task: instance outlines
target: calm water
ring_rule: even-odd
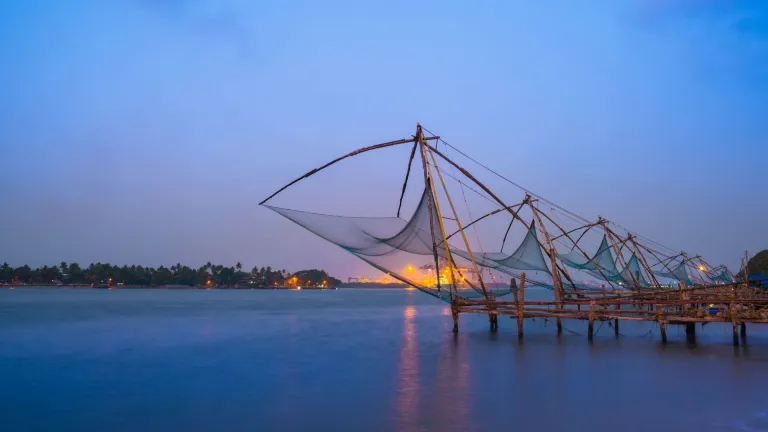
[[[454,339],[447,305],[415,291],[383,290],[302,291],[298,292],[254,291],[85,290],[0,289],[0,431],[25,430],[317,430],[363,431],[416,430],[527,430],[726,431],[768,430],[768,331],[749,326],[749,346],[733,349],[729,331],[713,325],[698,329],[699,345],[686,345],[684,331],[671,327],[669,345],[661,346],[657,331],[650,325],[621,324],[624,336],[617,340],[606,324],[598,331],[594,345],[587,344],[584,323],[565,323],[570,331],[558,338],[551,323],[529,323],[524,343],[518,345],[513,321],[500,318],[500,332],[490,335],[486,317],[461,315],[461,334]]]

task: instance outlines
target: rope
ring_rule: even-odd
[[[568,210],[552,201],[545,198],[540,195],[535,193],[521,185],[513,181],[486,165],[473,158],[441,138],[438,138],[438,141],[442,141],[445,146],[449,147],[471,161],[510,184],[545,202],[564,215],[577,222],[582,222],[589,223],[590,221],[582,216]],[[622,226],[613,222],[609,222],[617,227],[661,248],[674,252],[675,250],[640,234],[630,231]],[[422,126],[422,129],[434,136],[436,135]],[[661,254],[666,253],[655,251]]]
[[[652,335],[652,330],[649,330],[648,332],[642,335],[638,336],[628,336],[621,333],[618,334],[623,337],[634,338],[643,338],[649,336],[647,335]]]
[[[606,322],[602,321],[600,325],[596,331],[594,333],[595,337],[597,335],[604,324]]]
[[[473,218],[470,207],[464,190],[464,186],[462,182],[459,182],[462,195],[470,220],[474,220],[474,216]],[[477,242],[480,247],[482,253],[485,255],[485,251],[476,229],[476,225],[474,223],[472,226],[474,234],[475,234]],[[496,281],[493,272],[489,272],[493,284],[495,285]],[[452,167],[451,170],[455,175],[455,168]],[[478,277],[482,277],[479,274]]]

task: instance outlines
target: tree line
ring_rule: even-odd
[[[234,266],[215,265],[209,262],[198,268],[193,268],[179,264],[168,267],[118,266],[105,263],[92,263],[84,268],[77,263],[62,262],[58,265],[38,267],[34,269],[27,265],[13,268],[7,262],[0,266],[0,282],[31,284],[58,284],[87,285],[94,284],[148,286],[181,285],[194,286],[229,286],[244,285],[258,287],[266,287],[292,285],[312,287],[325,287],[334,288],[342,282],[330,276],[323,270],[304,270],[292,274],[283,269],[279,270],[268,267],[253,267],[250,272],[244,270],[239,262]]]

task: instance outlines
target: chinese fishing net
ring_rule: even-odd
[[[528,284],[551,288],[551,281],[545,278],[552,275],[540,248],[535,227],[532,223],[522,243],[512,254],[496,253],[470,253],[466,250],[449,244],[447,246],[450,256],[446,253],[446,246],[441,238],[436,210],[427,189],[425,189],[413,214],[408,220],[398,217],[352,217],[320,214],[271,206],[267,207],[320,237],[339,246],[384,273],[423,292],[445,300],[450,301],[451,273],[458,287],[459,297],[472,298],[484,296],[484,292],[497,297],[509,294],[512,290],[505,284],[485,284],[485,292],[477,279],[472,280],[467,273],[473,273],[472,256],[478,266],[500,272],[518,279],[521,272],[527,270],[542,275],[541,280],[528,279]],[[427,270],[433,275],[417,275],[412,266],[406,264],[415,261],[434,263],[435,250],[438,258],[438,265]],[[438,233],[433,244],[432,232]],[[448,266],[449,259],[454,262]]]

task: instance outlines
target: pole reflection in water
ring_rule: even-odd
[[[442,339],[438,357],[436,384],[435,411],[432,417],[439,420],[439,430],[472,430],[469,420],[469,411],[471,404],[468,398],[470,392],[468,387],[470,367],[466,357],[466,350],[458,336],[450,332],[451,328],[446,328],[445,335]],[[447,312],[450,316],[450,308]]]
[[[419,375],[418,344],[415,320],[416,310],[414,306],[408,304],[403,311],[403,344],[401,349],[398,370],[399,374],[397,396],[397,429],[402,431],[418,429],[419,390],[421,385]]]

